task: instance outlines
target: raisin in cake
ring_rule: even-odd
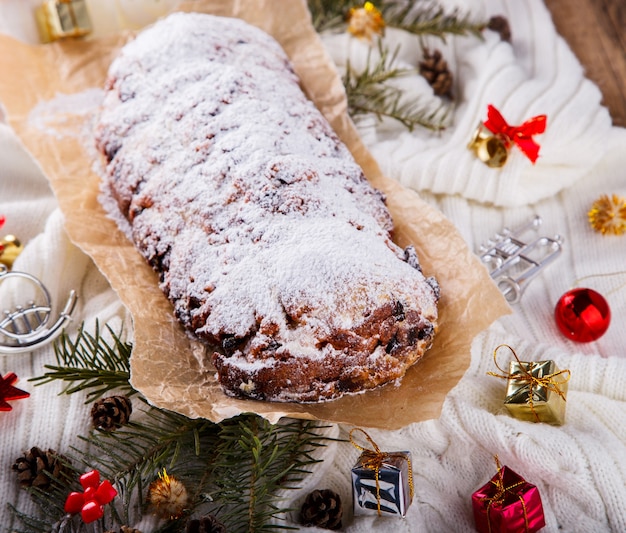
[[[211,346],[219,381],[227,394],[274,401],[321,401],[369,389],[401,378],[432,344],[437,322],[438,285],[434,279],[424,277],[413,248],[403,250],[391,241],[392,221],[381,194],[370,186],[358,165],[315,106],[305,96],[283,50],[270,36],[238,19],[178,13],[156,23],[123,48],[110,67],[102,111],[96,131],[96,144],[106,160],[105,190],[128,223],[128,232],[139,252],[159,274],[161,288],[173,304],[176,316],[188,331]]]

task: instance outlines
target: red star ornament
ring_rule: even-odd
[[[7,401],[26,398],[30,396],[28,392],[18,389],[12,385],[18,380],[17,374],[11,372],[4,376],[5,377],[0,376],[0,411],[8,411],[12,410],[12,406]]]

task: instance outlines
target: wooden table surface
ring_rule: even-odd
[[[557,31],[568,43],[586,70],[587,77],[597,84],[603,95],[603,104],[607,107],[616,126],[626,127],[626,0],[545,0],[545,4],[551,12]]]

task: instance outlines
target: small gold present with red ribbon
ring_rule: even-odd
[[[389,515],[405,516],[413,497],[414,487],[411,460],[411,455],[409,451],[390,452],[382,452],[376,444],[366,432],[359,428],[354,428],[350,433],[350,442],[362,452],[352,471],[353,503],[355,516],[377,514],[378,516]],[[361,446],[355,442],[353,435],[357,431],[362,432],[374,449]]]
[[[507,380],[507,386],[504,404],[512,416],[521,420],[533,422],[543,422],[556,425],[560,425],[564,423],[566,407],[566,399],[570,370],[559,370],[554,361],[550,360],[535,362],[526,362],[520,361],[515,352],[510,346],[504,344],[497,347],[494,351],[494,361],[496,366],[502,373],[487,372],[489,375]],[[508,348],[514,356],[515,361],[510,361],[508,374],[499,365],[496,358],[498,350],[502,348]]]

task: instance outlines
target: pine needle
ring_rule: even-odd
[[[77,533],[85,531],[80,522],[71,520],[64,510],[65,499],[71,490],[80,490],[80,486],[77,481],[79,473],[70,463],[64,463],[74,471],[74,480],[64,480],[57,478],[50,472],[45,472],[51,481],[50,486],[45,490],[33,486],[25,489],[40,511],[38,516],[32,516],[22,512],[9,504],[8,506],[14,518],[16,518],[25,529],[18,529],[15,525],[9,532],[14,533],[53,533],[57,531],[63,531],[69,533]],[[58,529],[63,525],[64,529]]]
[[[482,40],[482,32],[487,25],[487,21],[473,21],[469,14],[462,15],[457,9],[450,13],[446,13],[443,7],[430,0],[425,0],[414,2],[403,0],[385,0],[380,3],[380,9],[387,26],[397,28],[419,36],[434,36],[445,42],[448,35],[472,35]]]
[[[18,530],[17,526],[4,530],[8,533],[50,533],[51,529],[50,522],[46,520],[37,517],[31,516],[18,510],[17,508],[10,504],[7,505],[12,515],[20,521],[20,527]]]
[[[274,426],[262,418],[243,415],[234,423],[224,424],[220,433],[220,444],[216,450],[215,477],[218,482],[215,498],[221,502],[220,519],[229,525],[229,531],[253,533],[295,529],[281,521],[288,510],[280,507],[277,492],[293,488],[309,473],[308,467],[317,462],[312,453],[324,440],[315,431],[315,426],[312,422],[296,420]]]
[[[89,389],[86,399],[86,403],[90,403],[114,389],[120,389],[124,391],[130,396],[136,393],[129,382],[130,376],[130,357],[132,346],[121,341],[119,336],[107,325],[106,329],[113,339],[112,345],[101,335],[98,322],[96,322],[94,335],[85,331],[83,322],[77,333],[76,339],[72,341],[64,331],[55,342],[54,347],[57,365],[44,365],[48,370],[44,375],[29,379],[39,385],[58,380],[69,382],[60,394],[70,394]]]
[[[359,7],[363,4],[357,0],[308,0],[308,5],[312,20],[312,24],[318,33],[329,31],[329,32],[341,30],[345,30],[346,24],[346,17],[351,7]]]
[[[397,53],[391,54],[383,46],[384,39],[378,38],[378,46],[383,48],[380,59],[372,65],[370,53],[366,69],[360,73],[354,73],[349,63],[342,81],[347,94],[349,115],[356,121],[367,115],[374,115],[380,121],[387,117],[398,121],[411,132],[418,126],[434,131],[445,129],[450,113],[450,108],[443,103],[434,109],[417,101],[406,101],[401,89],[393,85],[392,80],[415,73],[416,69],[397,69],[393,64]],[[445,42],[448,35],[472,35],[481,39],[487,21],[473,21],[469,14],[461,14],[458,10],[448,13],[433,0],[380,0],[373,3],[381,12],[386,28],[397,28],[418,36],[434,36]],[[347,16],[351,8],[363,6],[363,2],[352,0],[307,0],[313,24],[318,33],[347,31],[348,24]]]
[[[482,32],[487,25],[487,21],[476,21],[468,14],[461,14],[458,10],[448,13],[437,2],[430,0],[381,0],[373,2],[383,16],[386,27],[400,29],[419,36],[435,36],[445,41],[447,35],[471,35],[482,39]],[[363,7],[364,1],[352,0],[308,0],[308,5],[314,27],[318,33],[347,31],[347,16],[351,8]]]
[[[123,523],[129,523],[130,519],[140,514],[145,502],[144,488],[157,478],[158,473],[165,468],[170,473],[175,473],[189,482],[189,486],[201,491],[199,472],[204,472],[207,467],[207,458],[211,455],[218,429],[217,425],[203,419],[190,419],[178,413],[148,407],[142,414],[146,420],[139,422],[132,422],[113,432],[94,430],[87,436],[80,436],[79,439],[86,443],[85,451],[74,448],[75,453],[86,467],[98,469],[104,478],[109,479],[118,489],[122,509],[118,511]]]
[[[371,53],[367,56],[366,68],[356,75],[352,70],[350,63],[347,64],[346,71],[343,80],[347,98],[349,115],[355,120],[364,115],[372,114],[380,121],[385,117],[391,118],[401,123],[410,131],[419,126],[435,131],[445,130],[449,110],[442,104],[434,109],[424,106],[418,101],[406,101],[402,90],[388,82],[415,73],[414,69],[402,69],[395,66],[398,49],[392,53],[379,41],[379,59],[372,62]]]
[[[149,486],[164,468],[187,486],[190,497],[188,513],[179,519],[170,521],[155,533],[175,533],[184,531],[184,523],[191,513],[216,513],[230,532],[264,532],[298,529],[283,522],[289,509],[281,505],[280,491],[295,487],[310,472],[309,467],[317,462],[313,453],[329,439],[316,433],[317,426],[311,421],[289,420],[275,426],[257,415],[246,414],[216,424],[205,419],[191,419],[179,414],[150,406],[129,384],[131,344],[126,344],[107,326],[112,341],[106,341],[97,324],[94,334],[87,333],[82,324],[73,341],[64,333],[55,346],[57,365],[49,367],[45,375],[34,379],[39,385],[57,380],[70,382],[64,391],[68,394],[88,390],[91,400],[113,388],[126,389],[145,405],[143,410],[133,410],[133,420],[115,431],[92,430],[88,435],[77,437],[85,446],[72,446],[74,465],[83,464],[84,468],[74,468],[77,478],[84,471],[94,469],[115,485],[119,495],[106,508],[104,522],[112,528],[139,521],[144,514],[152,511],[146,501]],[[85,527],[81,520],[64,514],[62,508],[67,494],[46,495],[40,491],[31,491],[41,516],[30,517],[14,509],[13,514],[28,533],[39,531],[62,531],[66,533],[83,533]]]

